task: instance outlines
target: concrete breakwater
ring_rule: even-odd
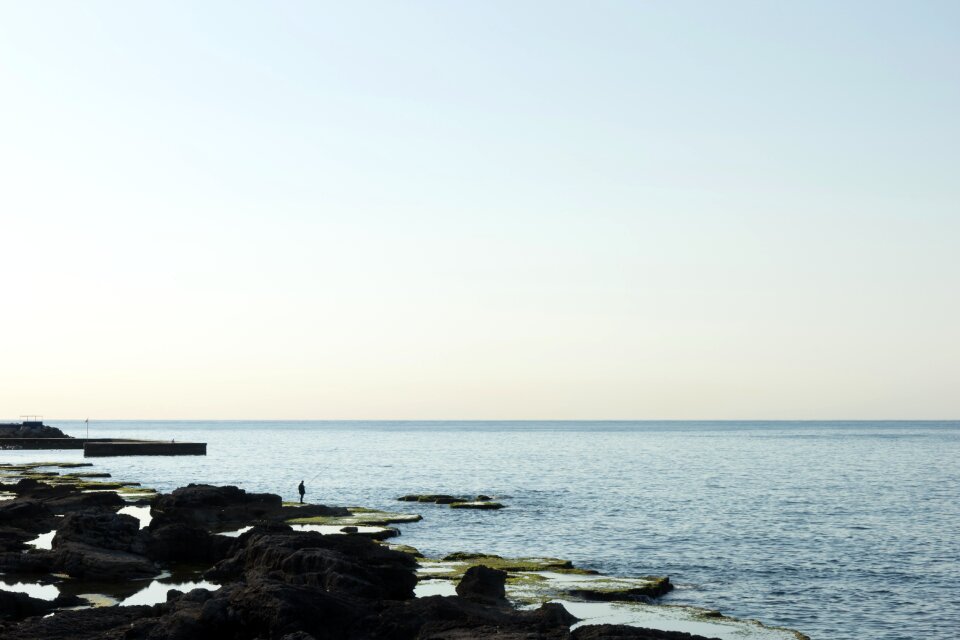
[[[75,450],[82,449],[85,457],[157,455],[169,456],[184,455],[206,455],[206,443],[163,441],[107,439],[65,438],[1,438],[0,449],[41,450]]]
[[[75,438],[67,435],[58,429],[36,422],[25,422],[21,424],[0,424],[0,449],[25,450],[75,450],[82,449],[85,457],[159,455],[164,456],[187,455],[206,455],[206,443],[104,438]]]

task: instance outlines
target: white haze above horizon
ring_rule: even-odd
[[[5,1],[0,10],[0,420],[34,412],[52,418],[517,419],[958,418],[960,402],[960,4],[948,2],[572,2],[160,3]]]

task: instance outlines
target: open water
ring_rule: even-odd
[[[456,551],[480,551],[507,556],[546,555],[572,559],[577,565],[620,576],[668,574],[678,587],[663,602],[704,606],[730,615],[798,629],[816,639],[955,639],[960,632],[960,422],[93,422],[90,437],[129,437],[208,441],[208,457],[143,457],[92,459],[98,469],[166,491],[190,482],[238,485],[248,490],[274,492],[295,500],[297,482],[306,480],[308,502],[368,506],[424,514],[423,522],[401,525],[402,541],[433,557]],[[476,512],[395,501],[400,494],[424,492],[495,496],[510,507],[497,512]],[[0,462],[80,459],[81,452],[0,451]],[[51,421],[71,435],[84,436],[83,423]]]

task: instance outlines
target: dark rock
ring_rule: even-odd
[[[470,501],[466,502],[456,502],[449,504],[450,508],[457,509],[491,510],[498,510],[506,507],[502,503],[486,501],[482,502],[478,501]]]
[[[58,639],[81,640],[121,640],[128,637],[132,639],[137,636],[127,636],[127,632],[136,621],[145,617],[154,615],[154,608],[141,606],[129,607],[104,607],[73,611],[61,611],[54,616],[43,618],[30,618],[18,624],[8,624],[0,626],[0,636],[5,640],[47,640]]]
[[[0,620],[21,620],[27,617],[46,614],[54,608],[53,602],[31,597],[26,594],[22,593],[0,590]]]
[[[570,640],[574,619],[560,604],[549,604],[532,611],[514,611],[504,599],[505,572],[481,565],[469,568],[457,589],[459,596],[414,598],[416,560],[410,554],[392,550],[360,535],[329,535],[297,531],[274,521],[284,513],[277,496],[248,494],[233,487],[200,486],[188,487],[157,499],[152,525],[141,530],[136,519],[97,508],[71,514],[61,520],[52,551],[0,553],[0,571],[64,572],[76,578],[140,587],[131,579],[153,576],[157,570],[150,558],[166,562],[215,562],[205,576],[223,585],[214,592],[198,589],[185,593],[169,589],[166,601],[151,607],[110,607],[58,612],[54,617],[40,615],[77,602],[63,597],[51,603],[13,595],[0,602],[0,615],[10,619],[0,623],[2,640],[47,640],[54,637],[75,640],[267,640],[471,640],[479,638],[502,640]],[[578,629],[571,636],[577,640],[627,639],[656,640],[704,640],[695,636],[605,625]],[[238,528],[259,519],[261,523],[236,538],[212,534],[207,527]],[[43,503],[76,495],[70,491],[44,495]],[[24,494],[44,493],[39,487],[23,486]],[[454,554],[451,559],[477,558],[481,554]]]
[[[615,590],[605,589],[573,589],[566,591],[570,596],[592,601],[641,601],[659,597],[673,590],[673,586],[670,582],[669,577],[657,577],[652,579],[649,584],[639,587]]]
[[[351,535],[355,535],[368,538],[374,540],[381,541],[400,536],[401,534],[399,529],[392,527],[383,527],[373,531],[361,532],[355,532]]]
[[[300,506],[283,505],[279,514],[275,519],[280,520],[284,520],[296,518],[328,517],[344,517],[352,514],[346,507],[336,507],[321,505],[304,504]]]
[[[0,573],[17,574],[46,574],[53,571],[54,561],[54,554],[47,550],[32,550],[25,552],[12,552],[0,553]]]
[[[491,501],[492,497],[485,495],[481,494],[481,495],[476,496],[475,500],[478,501]]]
[[[213,534],[201,528],[182,523],[175,523],[157,526],[152,523],[149,528],[140,532],[142,546],[145,554],[152,559],[165,562],[180,562],[213,564],[225,558],[236,540],[229,537]]]
[[[0,525],[11,526],[30,531],[42,532],[51,529],[45,524],[38,524],[48,522],[53,515],[47,507],[37,500],[17,498],[13,500],[0,503]]]
[[[43,503],[56,513],[61,514],[86,510],[95,508],[116,510],[128,505],[118,494],[112,491],[105,491],[83,492],[78,491],[72,494],[47,500]]]
[[[17,494],[18,498],[10,502],[18,502],[24,500],[31,500],[41,503],[53,513],[58,514],[99,507],[103,508],[118,509],[126,504],[120,496],[113,492],[102,491],[92,492],[83,492],[75,485],[69,484],[49,485],[30,478],[25,478],[12,485],[5,485],[4,490]]]
[[[302,632],[319,640],[333,640],[350,636],[347,632],[357,619],[362,617],[366,608],[362,602],[351,598],[302,585],[294,585],[267,579],[254,579],[237,585],[220,597],[207,602],[202,608],[199,620],[205,628],[220,630],[227,629],[242,629],[242,638],[275,638]]]
[[[398,501],[432,503],[439,504],[450,504],[456,502],[463,502],[467,499],[445,494],[411,494],[397,498]]]
[[[461,597],[480,602],[497,603],[505,601],[505,583],[507,576],[506,572],[481,565],[476,565],[467,569],[456,588],[456,592]]]
[[[92,581],[112,582],[125,581],[152,577],[158,574],[159,570],[153,562],[144,556],[124,551],[100,548],[80,543],[67,543],[54,551],[53,569],[67,574],[72,577]]]
[[[85,604],[87,602],[76,596],[60,595],[54,600],[46,600],[35,598],[23,593],[0,590],[0,620],[20,620],[33,616],[44,615],[61,607],[76,606],[80,604]]]
[[[171,494],[159,496],[153,504],[151,512],[157,526],[179,522],[212,530],[224,530],[246,526],[253,522],[279,516],[282,508],[282,501],[279,495],[271,494],[252,494],[233,486],[190,485],[174,490]]]
[[[366,598],[389,599],[411,598],[417,580],[415,575],[416,561],[410,555],[392,550],[365,538],[356,536],[323,535],[313,532],[296,532],[274,528],[256,528],[241,538],[244,545],[230,558],[214,566],[204,575],[211,580],[234,580],[255,575],[269,576],[287,583],[320,587],[325,591],[346,593]]]
[[[144,544],[139,532],[139,521],[132,516],[105,511],[94,510],[66,515],[52,540],[54,568],[73,577],[96,581],[118,581],[152,577],[159,571],[152,561],[142,555]]]
[[[25,422],[21,424],[13,423],[6,423],[0,424],[0,439],[5,438],[72,438],[64,433],[59,429],[37,422]]]
[[[651,629],[621,625],[614,625],[605,624],[601,625],[585,625],[574,630],[571,635],[571,640],[719,640],[716,638],[708,638],[683,632]]]
[[[53,529],[58,520],[50,510],[41,502],[31,499],[17,498],[13,500],[0,503],[0,551],[10,551],[26,549],[25,542],[34,538],[39,534]]]
[[[64,517],[52,541],[52,548],[56,550],[70,543],[78,543],[109,550],[131,551],[132,546],[137,541],[140,527],[139,520],[129,515],[95,510],[69,514]]]
[[[534,611],[517,611],[505,606],[491,606],[457,597],[432,596],[405,602],[390,603],[370,624],[366,637],[381,638],[406,638],[422,640],[466,640],[478,638],[495,638],[499,640],[568,640],[570,623],[576,620],[558,604],[545,605]]]

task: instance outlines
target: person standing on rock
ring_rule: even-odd
[[[305,481],[301,480],[298,486],[298,490],[300,498],[300,503],[303,503],[304,500],[305,490],[304,482]]]

